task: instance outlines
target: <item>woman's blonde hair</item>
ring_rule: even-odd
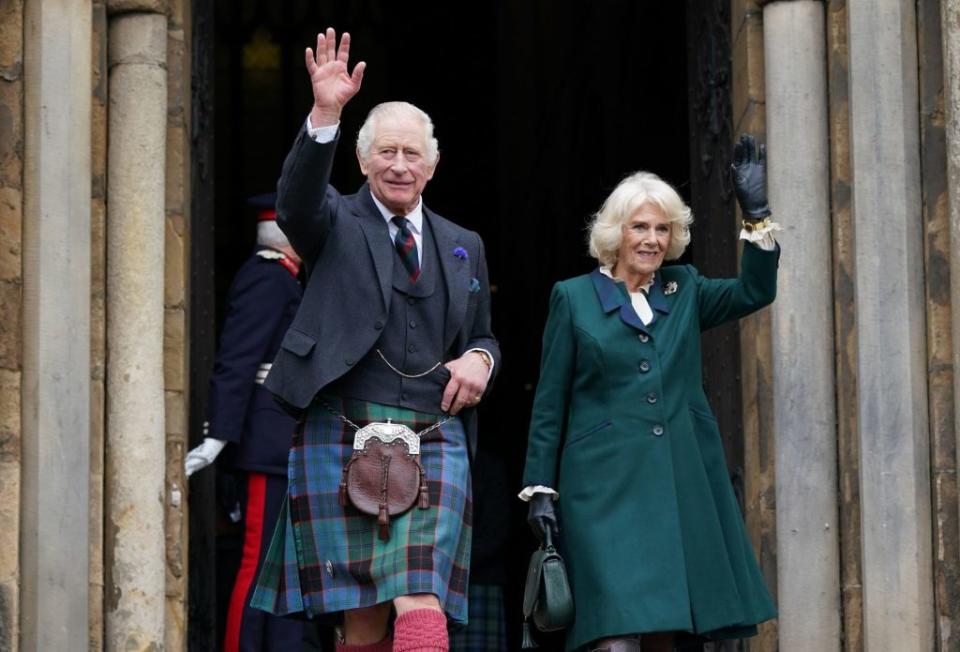
[[[692,212],[673,187],[652,173],[640,171],[631,174],[622,180],[606,199],[600,209],[594,216],[589,226],[588,241],[590,255],[598,260],[601,265],[612,266],[616,264],[622,237],[622,227],[644,204],[651,203],[657,205],[668,218],[671,228],[670,242],[665,255],[666,261],[680,258],[690,241],[689,228],[693,220]]]

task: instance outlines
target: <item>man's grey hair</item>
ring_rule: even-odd
[[[434,136],[434,126],[432,120],[428,114],[414,105],[404,101],[392,101],[378,104],[368,114],[357,135],[357,148],[361,158],[364,161],[368,160],[379,120],[394,117],[412,117],[420,121],[424,128],[424,134],[426,147],[425,158],[429,165],[436,164],[439,153],[438,141]]]
[[[281,249],[290,248],[290,242],[274,220],[257,222],[257,244],[271,247],[275,249]]]

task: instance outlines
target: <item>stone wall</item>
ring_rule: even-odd
[[[840,580],[844,650],[859,650],[863,648],[860,498],[860,458],[857,371],[857,344],[856,313],[854,309],[854,230],[851,197],[852,176],[849,149],[849,113],[847,17],[845,0],[831,0],[827,5],[827,51],[832,228],[836,404],[837,420],[840,544]]]
[[[960,242],[958,212],[960,165],[951,185],[949,160],[960,160],[959,96],[960,27],[955,0],[926,0],[885,4],[832,0],[824,2],[828,109],[831,240],[827,249],[832,277],[837,473],[839,521],[840,650],[923,649],[952,650],[958,647],[960,545],[958,541],[956,387],[954,380],[958,338],[951,314],[958,316],[956,244]],[[761,317],[748,319],[743,330],[743,374],[748,462],[747,522],[769,581],[769,557],[793,535],[775,530],[772,512],[786,510],[777,521],[814,517],[804,502],[772,500],[767,434],[781,437],[768,416],[780,408],[769,396],[771,377],[775,386],[780,370],[768,359],[768,326]],[[775,80],[787,70],[770,70],[771,60],[762,56],[765,9],[803,3],[734,0],[732,32],[734,38],[733,85],[736,131],[765,131],[764,121],[773,122],[763,77]],[[754,650],[800,649],[767,625],[749,645]],[[774,588],[797,579],[782,564]],[[786,605],[778,626],[785,629],[795,607]],[[785,251],[781,267],[791,265],[790,251]],[[870,109],[879,103],[886,107],[883,116]]]
[[[106,322],[110,299],[107,293],[107,222],[108,74],[108,3],[111,14],[147,9],[167,15],[168,99],[166,134],[166,176],[163,247],[166,255],[162,266],[163,308],[163,406],[166,441],[165,589],[159,597],[166,600],[164,633],[166,649],[185,649],[186,543],[182,464],[186,433],[187,378],[186,305],[189,187],[189,104],[190,90],[189,25],[190,3],[184,0],[174,2],[130,3],[93,0],[91,17],[90,160],[89,342],[90,346],[89,465],[89,586],[88,649],[99,650],[117,646],[104,637],[104,523],[110,519],[104,508],[107,337]],[[24,5],[22,0],[0,0],[0,312],[4,317],[0,322],[0,519],[6,526],[0,530],[0,649],[14,650],[33,635],[21,640],[21,530],[25,500],[36,501],[21,493],[21,392],[23,361],[23,275],[22,244],[24,169]]]
[[[944,105],[944,74],[940,0],[918,0],[917,5],[921,155],[921,186],[924,251],[928,402],[929,416],[933,546],[934,617],[936,643],[939,650],[960,650],[960,530],[957,488],[957,443],[955,426],[953,349],[951,316],[950,239],[949,201],[946,166],[946,139]]]
[[[777,595],[777,549],[775,475],[775,449],[773,439],[773,395],[771,313],[765,309],[741,321],[741,368],[745,457],[744,502],[746,524],[764,576],[772,593]],[[756,0],[734,0],[731,2],[733,134],[752,133],[763,139],[766,130],[765,77],[762,8]],[[777,650],[777,621],[762,624],[758,636],[748,641],[749,650]]]
[[[91,116],[91,392],[90,465],[90,505],[89,509],[90,537],[90,595],[89,650],[98,652],[104,648],[103,595],[104,583],[103,550],[105,413],[106,341],[106,229],[107,129],[108,79],[107,54],[107,20],[104,0],[94,0],[92,25],[93,33],[93,80]]]
[[[190,131],[189,126],[191,89],[190,24],[190,0],[170,0],[167,49],[168,99],[166,153],[166,194],[164,310],[164,374],[166,437],[166,504],[165,527],[166,551],[166,617],[165,630],[167,650],[186,650],[187,559],[188,543],[186,504],[186,480],[183,469],[183,460],[187,447],[189,355],[187,302],[188,290],[190,179]]]
[[[19,542],[21,433],[20,414],[21,355],[21,305],[22,267],[21,252],[23,149],[24,145],[23,114],[23,0],[0,0],[0,314],[4,315],[0,323],[0,522],[5,524],[0,530],[0,649],[13,650],[18,638],[19,616]]]

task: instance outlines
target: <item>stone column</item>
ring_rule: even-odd
[[[930,478],[921,199],[915,2],[909,0],[847,0],[851,125],[850,132],[856,248],[854,280],[857,318],[861,487],[864,650],[933,650]]]
[[[165,436],[163,374],[164,302],[164,173],[167,94],[166,79],[167,19],[164,13],[124,13],[112,15],[109,25],[108,54],[110,65],[109,84],[107,256],[107,435],[105,473],[106,506],[104,539],[106,648],[110,650],[163,650],[165,601],[164,488]]]
[[[768,3],[763,10],[769,194],[774,216],[786,229],[777,236],[783,247],[777,298],[772,308],[772,330],[776,467],[779,642],[783,650],[840,650],[840,602],[837,515],[836,414],[834,400],[831,239],[824,6],[819,0]]]
[[[956,19],[960,12],[960,0],[941,0],[941,24],[943,48],[944,99],[947,176],[947,194],[949,198],[949,214],[951,251],[950,264],[951,307],[952,321],[954,384],[954,406],[960,408],[960,22]],[[960,452],[960,409],[956,409],[954,427],[957,438],[957,448]]]
[[[21,564],[21,623],[20,650],[65,650],[85,647],[88,633],[88,524],[90,412],[90,219],[91,7],[90,1],[26,2],[24,13],[25,144],[23,246],[23,338]]]

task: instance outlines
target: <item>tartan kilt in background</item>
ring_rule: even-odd
[[[455,417],[421,439],[421,460],[428,482],[430,507],[424,511],[415,506],[404,514],[391,519],[390,541],[379,540],[376,518],[359,513],[353,506],[340,507],[338,493],[343,467],[350,458],[355,431],[327,410],[320,400],[312,402],[295,434],[288,462],[288,492],[250,605],[281,616],[303,612],[307,617],[375,605],[406,594],[429,593],[437,595],[442,608],[453,622],[466,623],[472,508],[467,442],[461,420]],[[359,400],[322,397],[328,405],[361,427],[373,421],[402,423],[417,432],[437,422],[442,417]]]
[[[450,626],[449,645],[451,652],[506,652],[507,643],[503,586],[497,585],[473,584],[469,586],[469,624],[465,626]]]

